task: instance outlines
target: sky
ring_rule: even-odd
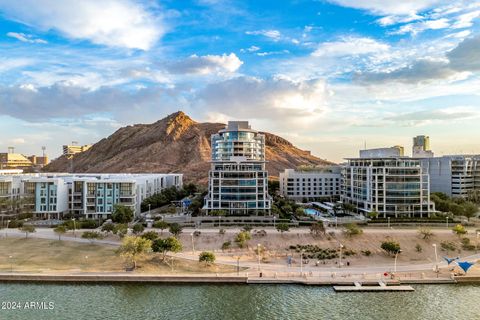
[[[139,123],[152,123],[180,109],[197,121],[224,122],[231,120],[249,120],[254,129],[275,133],[322,158],[338,162],[347,157],[357,156],[359,149],[401,145],[410,153],[413,135],[430,135],[432,149],[437,154],[480,153],[480,1],[406,0],[283,0],[279,1],[187,0],[101,0],[24,0],[20,1],[0,0],[0,152],[5,152],[10,145],[23,154],[41,154],[41,147],[45,145],[50,158],[60,155],[62,145],[76,141],[80,144],[95,143],[123,126]]]

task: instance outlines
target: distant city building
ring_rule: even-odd
[[[124,205],[131,208],[136,216],[140,215],[141,204],[144,199],[166,188],[174,186],[178,188],[182,187],[183,174],[72,174],[52,173],[0,175],[0,197],[15,199],[31,199],[32,211],[38,218],[62,218],[64,214],[71,213],[77,216],[93,219],[110,217],[116,204]]]
[[[441,192],[452,197],[467,197],[471,191],[480,191],[480,155],[450,155],[448,156],[437,157],[422,159],[422,165],[429,174],[430,176],[430,182],[431,192]]]
[[[88,145],[82,145],[84,146],[76,145],[63,145],[63,155],[67,156],[71,156],[76,154],[84,152],[91,148],[93,146],[90,144]]]
[[[6,153],[0,153],[0,169],[27,169],[32,167],[33,163],[28,158],[23,155],[18,153],[8,152]]]
[[[435,210],[430,200],[429,181],[428,172],[421,165],[421,160],[404,157],[395,157],[379,158],[350,158],[342,170],[341,198],[343,202],[355,205],[358,209],[359,213],[366,214],[370,212],[378,212],[381,217],[393,216],[397,217],[406,216],[416,216],[425,217]]]
[[[430,140],[429,136],[420,135],[413,138],[412,157],[417,158],[430,158],[434,156],[434,154],[430,149]]]
[[[260,210],[264,213],[269,213],[272,201],[268,193],[268,174],[265,168],[265,136],[252,129],[247,121],[229,121],[227,126],[211,137],[212,154],[211,159],[211,169],[209,173],[209,181],[208,194],[205,198],[205,204],[203,208],[208,213],[213,210],[224,210],[231,215],[241,215],[258,214]]]
[[[376,158],[397,157],[403,157],[404,155],[404,147],[402,146],[392,146],[394,147],[380,148],[370,149],[360,150],[359,154],[361,159],[362,158]]]
[[[329,200],[340,197],[341,167],[339,166],[328,166],[330,167],[318,168],[314,168],[307,170],[301,170],[287,169],[279,174],[280,193],[287,198],[299,201],[305,199],[309,201]]]
[[[47,155],[41,156],[32,155],[27,158],[31,161],[33,166],[43,167],[47,165],[49,162],[48,156]]]

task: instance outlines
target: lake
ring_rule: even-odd
[[[480,319],[480,285],[415,285],[416,292],[352,293],[335,293],[331,287],[312,287],[296,285],[202,285],[128,284],[30,284],[2,283],[0,287],[1,302],[0,319],[123,319],[307,319],[435,319]]]

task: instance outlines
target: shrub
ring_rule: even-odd
[[[283,235],[283,232],[288,232],[290,228],[288,224],[284,223],[278,223],[276,227],[277,231],[281,232]]]
[[[102,239],[103,237],[99,232],[95,231],[86,231],[84,232],[83,232],[81,237],[84,239],[88,239],[89,241],[93,243],[94,240],[98,239]]]
[[[98,227],[98,224],[96,220],[88,219],[87,220],[79,221],[76,224],[77,228],[86,229],[94,229]]]
[[[251,241],[251,236],[249,232],[245,231],[242,231],[238,233],[235,238],[235,241],[240,248],[246,247],[245,246],[250,239]]]
[[[199,256],[199,262],[203,262],[207,265],[213,264],[215,262],[216,258],[214,253],[213,252],[209,252],[206,251],[202,252],[201,252]]]
[[[470,239],[468,238],[462,238],[461,241],[463,250],[471,251],[476,250],[476,246],[470,243]]]
[[[172,235],[177,236],[182,233],[182,227],[177,223],[171,223],[169,227],[169,231]]]
[[[114,233],[113,232],[115,228],[115,225],[113,223],[109,222],[107,223],[106,223],[101,227],[101,231],[108,233],[110,232]]]
[[[382,241],[381,248],[389,254],[396,254],[401,252],[400,244],[398,242],[391,240],[387,240],[383,242]]]
[[[325,236],[325,228],[323,222],[319,221],[320,222],[313,223],[310,227],[310,233],[313,235],[311,236],[317,237],[324,233]]]
[[[227,241],[223,243],[221,248],[222,250],[222,251],[230,249],[232,244],[231,241]]]
[[[440,244],[442,250],[449,252],[450,251],[455,251],[457,248],[455,244],[455,243],[447,241],[442,241]]]
[[[453,233],[454,233],[459,236],[466,234],[467,234],[467,231],[464,226],[463,226],[459,224],[458,224],[452,229]]]
[[[137,235],[143,232],[145,228],[142,223],[136,223],[132,228],[132,232]]]
[[[154,228],[157,228],[162,230],[162,231],[166,229],[168,229],[169,225],[168,223],[162,220],[160,221],[156,221],[153,225]]]
[[[416,244],[415,248],[416,250],[416,252],[421,253],[423,250],[422,246],[420,244]]]
[[[193,234],[195,237],[199,237],[201,234],[201,232],[197,230],[193,232]]]
[[[159,236],[157,232],[153,231],[149,231],[144,233],[141,235],[142,238],[147,239],[152,241],[156,240]]]
[[[23,221],[16,220],[12,220],[12,222],[11,220],[9,224],[8,222],[8,228],[21,228],[23,225]]]
[[[367,257],[371,255],[371,251],[369,250],[365,250],[361,251],[364,256],[368,256]]]
[[[226,232],[226,230],[222,228],[219,230],[219,233],[220,235],[224,235]]]
[[[363,230],[359,228],[357,224],[353,223],[349,223],[344,226],[344,232],[347,236],[351,237],[355,235],[359,235],[363,233]]]
[[[418,232],[419,232],[423,239],[427,240],[433,236],[433,231],[432,233],[431,229],[423,227],[424,228],[420,228]]]

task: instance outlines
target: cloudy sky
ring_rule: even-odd
[[[0,151],[14,145],[17,152],[41,154],[41,146],[46,146],[50,156],[59,156],[62,145],[74,140],[82,144],[95,142],[128,124],[153,122],[180,109],[199,121],[250,120],[256,129],[273,132],[321,157],[336,161],[356,155],[360,147],[379,147],[400,144],[410,150],[412,136],[420,134],[430,135],[432,147],[437,154],[467,153],[480,152],[480,1],[406,0],[293,0],[289,1],[171,0],[81,0],[0,0]]]

